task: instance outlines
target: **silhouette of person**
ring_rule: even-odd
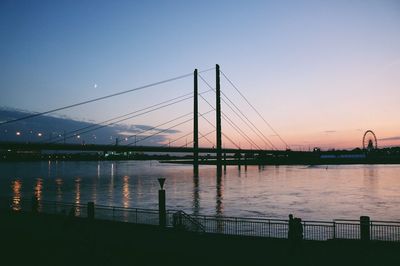
[[[294,225],[294,221],[293,216],[292,214],[289,214],[288,231],[288,238],[289,240],[293,240]]]
[[[302,247],[303,231],[302,221],[301,218],[296,218],[298,217],[294,218],[294,242],[293,244],[297,254],[297,252],[301,252]]]
[[[289,214],[288,229],[288,233],[289,249],[289,253],[292,254],[294,253],[295,245],[295,229],[294,218],[292,214]]]
[[[294,221],[295,231],[296,235],[295,239],[299,241],[303,239],[303,229],[302,222],[301,218],[295,218]]]

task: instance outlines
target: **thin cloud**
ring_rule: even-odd
[[[68,143],[74,143],[81,142],[97,144],[105,144],[114,142],[116,138],[125,138],[130,136],[137,135],[137,139],[157,133],[160,133],[142,141],[141,145],[162,144],[168,139],[167,135],[178,133],[181,131],[173,129],[155,128],[150,125],[130,125],[118,124],[110,126],[105,126],[93,131],[84,132],[91,129],[92,125],[94,130],[99,125],[85,121],[73,119],[69,117],[51,116],[42,116],[17,122],[6,125],[2,128],[3,132],[0,136],[0,141],[31,141],[29,142],[41,141],[50,139],[54,141],[61,140],[66,132]],[[31,113],[23,111],[4,108],[0,107],[0,120],[6,121],[31,114]],[[75,130],[84,128],[81,132]],[[15,132],[22,132],[17,136]],[[79,139],[73,136],[80,135]],[[41,135],[37,136],[39,132]]]
[[[392,136],[394,137],[390,137],[378,139],[380,141],[389,141],[396,140],[400,140],[400,136]]]

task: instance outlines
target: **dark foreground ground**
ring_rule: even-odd
[[[304,241],[301,248],[294,252],[289,251],[288,240],[236,237],[213,235],[200,235],[170,230],[163,230],[153,226],[142,226],[124,223],[103,221],[90,221],[83,219],[58,216],[24,214],[8,212],[0,212],[0,265],[178,265],[329,265],[400,265],[400,243],[389,243],[375,242],[364,244],[357,241],[328,241],[322,242]]]

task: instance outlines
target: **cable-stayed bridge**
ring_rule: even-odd
[[[0,142],[0,149],[15,150],[44,150],[87,151],[108,151],[123,152],[134,151],[139,152],[192,153],[194,168],[198,167],[199,161],[199,153],[212,153],[216,155],[217,169],[221,168],[223,154],[229,153],[233,154],[237,153],[254,154],[266,153],[275,155],[287,152],[289,146],[285,141],[250,102],[241,91],[221,69],[217,64],[214,68],[200,71],[196,70],[192,73],[185,74],[124,91],[52,109],[44,112],[31,114],[23,117],[0,122],[0,127],[46,115],[60,111],[70,109],[111,98],[144,90],[190,77],[193,77],[193,92],[180,95],[146,107],[79,128],[36,142]],[[165,121],[157,125],[149,127],[135,134],[124,136],[123,143],[117,138],[114,145],[94,144],[88,142],[76,144],[73,140],[80,137],[97,131],[147,114],[156,112],[188,100],[193,100],[193,110],[173,118],[168,117]],[[264,131],[221,89],[221,78],[238,93],[243,101],[273,133],[279,140],[284,149],[279,150],[276,145],[266,136]],[[142,145],[145,141],[170,131],[178,127],[192,122],[192,131],[169,141],[168,144],[158,145]],[[222,130],[222,122],[231,129],[246,143],[244,147]],[[215,70],[215,88],[208,82],[203,75]],[[199,130],[199,120],[211,127],[211,131],[204,133]],[[207,112],[199,112],[199,100],[209,108]],[[225,104],[234,117],[221,110],[221,102]],[[207,100],[204,94],[215,93],[215,101]],[[206,116],[211,113],[215,113],[215,124]],[[201,147],[199,143],[200,139],[206,141],[209,145]],[[199,81],[205,86],[207,90],[199,91]],[[182,145],[173,145],[185,138],[186,144]],[[211,134],[215,134],[215,143],[209,138]],[[186,139],[192,135],[192,139],[189,143]],[[223,139],[225,143],[221,144]]]

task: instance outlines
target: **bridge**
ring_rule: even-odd
[[[45,150],[62,151],[97,151],[102,152],[106,151],[121,152],[151,152],[174,153],[216,153],[216,149],[209,147],[200,147],[196,149],[192,147],[176,147],[154,146],[141,146],[119,145],[111,145],[107,144],[103,145],[95,144],[74,144],[52,143],[35,143],[13,142],[0,142],[0,149],[30,151],[41,151]],[[221,148],[221,153],[232,154],[238,153],[249,154],[261,154],[259,153],[277,155],[288,154],[289,151],[277,150],[265,150],[245,149],[225,148]]]
[[[279,155],[286,154],[290,147],[277,132],[262,116],[237,87],[220,68],[218,64],[213,68],[201,71],[195,70],[191,73],[156,82],[132,89],[76,103],[6,121],[0,122],[0,127],[39,116],[44,116],[59,111],[76,107],[149,88],[186,78],[193,77],[193,92],[183,95],[137,110],[96,123],[61,134],[57,137],[38,142],[0,142],[0,150],[41,151],[45,150],[80,151],[104,151],[127,152],[154,152],[177,153],[192,153],[194,170],[197,174],[199,162],[199,153],[216,154],[217,175],[221,176],[222,156],[227,153],[234,154],[240,153],[249,154],[264,154]],[[112,126],[127,120],[174,105],[193,98],[193,111],[175,118],[134,135],[126,136],[125,141],[134,137],[134,142],[122,144],[117,137],[115,145],[83,143],[79,144],[67,142],[70,140],[106,127]],[[285,149],[279,150],[263,132],[221,89],[221,75],[227,83],[240,95],[243,100],[264,122],[283,144]],[[193,122],[193,131],[170,141],[168,145],[155,146],[137,145],[138,143],[189,122]],[[222,131],[222,120],[234,130],[246,143],[249,148],[243,148]],[[213,131],[203,134],[199,131],[199,117],[213,127]],[[215,88],[204,78],[202,74],[215,69]],[[243,127],[239,126],[236,121],[238,118],[257,138],[266,148],[261,148],[254,138],[248,135]],[[192,141],[182,146],[173,146],[169,145],[189,135],[193,136]],[[186,117],[193,113],[193,117],[162,130],[158,128]],[[203,113],[199,113],[199,98],[207,104],[211,109]],[[215,105],[211,104],[203,95],[209,92],[215,92]],[[221,100],[235,115],[234,119],[221,110]],[[204,139],[211,143],[212,147],[199,147],[199,139]],[[215,111],[215,125],[204,116]],[[199,93],[199,79],[209,89]],[[222,137],[234,147],[230,149],[222,146]],[[206,137],[215,133],[215,144]],[[154,129],[156,133],[144,135]]]

